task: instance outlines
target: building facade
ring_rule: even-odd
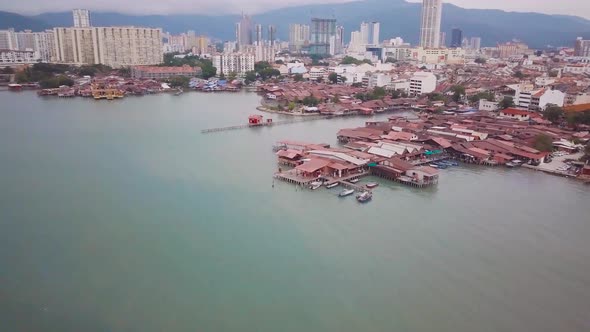
[[[236,38],[238,49],[241,49],[242,46],[252,45],[253,41],[253,30],[251,17],[247,15],[242,15],[241,21],[236,24]]]
[[[416,72],[410,79],[410,86],[409,90],[411,94],[418,95],[425,94],[433,92],[436,88],[437,80],[436,76],[432,73],[428,72]]]
[[[442,12],[442,0],[423,0],[422,7],[422,15],[420,35],[420,46],[426,48],[438,48],[440,45],[440,35]]]
[[[128,27],[94,27],[90,28],[54,28],[54,35],[57,62],[79,64],[102,64],[116,68],[137,65],[151,65],[160,64],[163,60],[162,33],[161,29]]]
[[[181,67],[170,67],[148,66],[134,66],[131,68],[132,76],[133,78],[148,79],[165,79],[176,76],[191,77],[195,77],[201,73],[201,68],[197,67],[192,67],[185,65]]]
[[[230,53],[228,54],[220,54],[212,56],[212,62],[214,67],[217,68],[217,75],[223,75],[227,76],[233,73],[237,74],[239,76],[244,76],[246,72],[254,70],[255,60],[255,54],[237,53]]]
[[[289,50],[293,52],[300,52],[305,46],[309,44],[310,38],[310,26],[308,25],[295,24],[291,24],[289,28]]]
[[[450,47],[455,48],[459,48],[462,46],[463,34],[461,29],[457,28],[453,28],[452,31],[452,35]]]
[[[33,64],[37,62],[37,60],[35,56],[35,52],[31,51],[9,50],[0,50],[0,67],[24,64]]]
[[[91,26],[90,21],[90,15],[88,10],[84,9],[74,9],[72,12],[73,17],[73,21],[74,27],[79,28],[87,28]]]
[[[268,40],[271,46],[275,44],[276,40],[277,33],[277,29],[275,25],[269,25],[268,28]]]
[[[575,44],[575,53],[574,51],[575,56],[584,57],[590,57],[590,40],[585,40],[581,37],[578,37]]]
[[[15,32],[14,29],[6,29],[4,30],[0,30],[0,49],[3,50],[18,50],[18,46],[17,37]]]
[[[310,32],[311,36],[310,45],[310,49],[309,53],[315,55],[330,55],[330,44],[331,38],[336,36],[336,19],[331,19],[313,18],[311,27]]]

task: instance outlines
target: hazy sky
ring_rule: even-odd
[[[330,3],[345,2],[351,0],[156,0],[50,0],[19,0],[15,1],[5,0],[0,0],[0,10],[10,11],[29,14],[35,14],[41,12],[62,11],[74,8],[87,8],[91,10],[106,11],[113,11],[129,13],[163,13],[238,13],[242,10],[251,13],[292,5],[314,3]],[[513,11],[532,11],[556,14],[571,14],[585,17],[590,19],[590,0],[442,0],[467,8],[492,8]],[[420,0],[409,0],[413,2],[420,2]]]

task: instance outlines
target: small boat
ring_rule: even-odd
[[[346,189],[344,190],[339,193],[339,197],[346,197],[353,194],[354,192],[354,190],[352,189]]]
[[[311,183],[309,187],[312,190],[316,190],[322,186],[322,182],[316,181],[315,181]]]
[[[366,186],[367,188],[372,189],[377,187],[378,185],[379,187],[379,184],[374,182],[370,182],[372,183],[367,183]]]
[[[361,180],[358,178],[353,179],[349,180],[349,182],[355,184],[353,183],[357,183]]]
[[[368,191],[366,191],[360,194],[356,197],[357,201],[362,203],[367,202],[372,199],[372,193]]]
[[[9,83],[8,88],[13,91],[18,91],[22,90],[23,86],[20,84],[10,84]]]
[[[181,89],[180,89],[173,95],[178,96],[182,94],[183,94],[184,91]]]
[[[437,168],[438,170],[439,166],[440,165],[435,164],[429,164],[430,167]]]
[[[340,185],[338,184],[340,183],[336,182],[328,185],[326,185],[326,188],[330,189],[333,188],[334,188]]]
[[[518,160],[514,160],[512,161],[507,163],[506,166],[510,168],[514,168],[522,166],[522,164],[525,162]]]
[[[441,162],[435,164],[437,165],[439,169],[445,169],[449,167],[449,166],[443,163],[439,163]]]

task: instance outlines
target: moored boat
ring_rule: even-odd
[[[13,91],[18,91],[22,90],[23,86],[20,84],[10,84],[9,83],[8,88]]]
[[[357,201],[361,202],[362,203],[367,202],[372,199],[372,194],[370,191],[366,191],[360,194],[356,197]]]
[[[330,189],[333,188],[334,188],[340,185],[338,184],[340,183],[336,182],[328,185],[326,185],[326,188]]]
[[[309,187],[312,190],[316,190],[322,186],[322,182],[318,181],[315,181],[311,183]]]
[[[368,183],[367,182],[366,187],[370,189],[375,188],[378,186],[379,186],[379,184],[374,182],[370,182],[372,183]]]
[[[339,193],[339,197],[346,197],[353,194],[354,192],[354,190],[352,189],[346,189],[344,190]]]
[[[506,166],[510,168],[514,168],[522,166],[522,164],[525,162],[518,160],[513,160],[513,161],[506,163]]]
[[[354,178],[356,179],[352,179],[347,182],[349,182],[355,184],[353,183],[357,183],[361,180],[358,178]]]

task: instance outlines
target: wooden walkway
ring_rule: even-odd
[[[336,116],[332,115],[320,115],[316,116],[308,116],[296,119],[285,120],[273,122],[265,122],[258,124],[246,124],[224,127],[205,129],[200,132],[204,134],[235,130],[248,128],[263,127],[268,127],[298,123],[317,120],[328,119]]]

